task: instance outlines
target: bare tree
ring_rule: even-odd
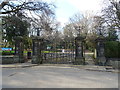
[[[116,12],[117,17],[120,21],[120,1],[118,0],[110,0],[111,4],[112,7],[113,5],[113,7]]]
[[[42,30],[44,29],[45,31],[49,31],[49,32],[53,30],[54,29],[50,27],[54,27],[55,29],[54,25],[55,27],[55,16],[54,11],[55,5],[54,5],[51,3],[48,4],[48,3],[41,1],[37,2],[39,1],[35,1],[31,2],[28,0],[21,0],[19,1],[3,1],[0,5],[1,11],[1,15],[14,15],[19,17],[19,16],[25,19],[29,22],[31,22],[32,28],[33,30],[31,31],[30,29],[30,33],[33,33],[31,34],[35,33],[36,30],[34,29],[39,29],[38,32],[41,28]]]
[[[71,18],[70,17],[70,21],[73,25],[74,29],[75,30],[79,33],[84,36],[87,36],[89,32],[90,28],[91,20],[91,15],[88,13],[87,12],[84,16],[84,14],[78,14],[80,13],[76,14]]]
[[[102,18],[104,18],[104,22],[106,25],[108,32],[108,36],[109,38],[113,38],[115,41],[117,38],[117,34],[116,36],[117,29],[119,32],[120,28],[120,19],[119,15],[120,13],[120,9],[119,4],[120,6],[119,0],[109,0],[110,4],[111,5],[109,5],[105,8],[102,10],[103,16],[102,14]]]
[[[98,35],[96,36],[103,35],[101,36],[106,36],[107,32],[107,31],[106,27],[104,23],[105,23],[104,18],[103,18],[100,16],[95,16],[93,17],[92,28],[92,33]]]
[[[63,29],[64,29],[63,33],[64,35],[64,39],[70,40],[69,41],[74,39],[75,35],[75,33],[74,26],[71,24],[66,25]]]
[[[51,36],[53,31],[57,30],[57,29],[59,25],[59,24],[55,18],[55,15],[48,15],[45,13],[41,13],[43,14],[34,14],[36,15],[32,16],[31,21],[31,26],[32,24],[31,28],[33,28],[29,31],[31,31],[31,35],[36,35],[34,34],[33,33],[33,32],[37,34],[38,29],[40,31],[38,32],[42,37],[47,38]]]
[[[20,1],[4,1],[0,4],[1,14],[5,14],[16,13],[20,11],[26,10],[38,12],[41,13],[39,12],[44,12],[48,13],[48,14],[52,12],[51,10],[51,6],[54,6],[51,4],[49,4],[45,2],[39,1],[41,2],[37,2],[33,1],[35,2],[31,2],[24,0],[26,1],[22,0],[18,0]]]
[[[55,21],[55,17],[54,10],[55,6],[53,4],[49,3],[49,4],[45,2],[41,1],[37,1],[39,2],[35,1],[31,2],[26,0],[12,1],[11,1],[7,0],[9,1],[4,1],[0,4],[1,14],[2,17],[7,16],[11,16],[15,17],[14,16],[19,18],[21,20],[25,20],[31,24],[31,27],[29,29],[29,36],[32,35],[34,35],[36,33],[40,33],[41,30],[41,33],[46,35],[47,36],[51,34],[53,30],[57,28],[57,23]],[[9,19],[8,22],[10,22]]]
[[[115,28],[120,28],[120,21],[117,15],[118,11],[115,7],[114,4],[110,4],[110,5],[103,9],[102,11],[103,15],[101,16],[105,19],[105,23],[109,26],[111,27],[112,26]],[[111,3],[112,3],[112,2],[111,1]],[[114,2],[113,1],[113,3],[114,3]]]

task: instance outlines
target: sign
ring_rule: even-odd
[[[1,48],[3,52],[4,51],[11,51],[13,49],[11,48]]]

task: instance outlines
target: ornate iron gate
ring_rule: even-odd
[[[33,54],[32,63],[41,64],[49,63],[54,64],[85,64],[85,60],[83,54],[83,40],[84,42],[83,38],[79,37],[75,37],[77,38],[70,40],[72,39],[62,40],[57,39],[53,40],[47,40],[40,38],[36,37],[34,38],[33,39]]]
[[[60,40],[59,39],[57,40],[58,39],[53,40],[49,39],[51,40],[47,40],[37,37],[33,38],[33,54],[32,63],[41,64],[49,63],[54,64],[77,64],[75,65],[85,64],[84,49],[84,38],[83,38],[79,36],[80,37],[76,37],[76,38],[71,40],[71,39],[64,40],[66,39]]]
[[[52,41],[53,42],[48,41],[44,42],[44,49],[40,52],[42,52],[42,55],[43,63],[58,64],[72,64],[75,60],[75,41],[73,40],[74,41],[70,41],[58,42],[60,41],[56,42]]]

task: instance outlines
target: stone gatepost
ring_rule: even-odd
[[[85,64],[85,60],[84,56],[83,52],[84,54],[83,48],[84,42],[84,38],[80,36],[79,36],[75,38],[75,60],[74,64],[79,64],[77,65],[84,64]]]
[[[13,61],[17,62],[17,56],[18,58],[20,63],[23,63],[24,61],[24,57],[23,53],[24,49],[23,38],[22,36],[17,36],[15,39],[15,60]]]
[[[35,36],[37,37],[33,37],[32,41],[33,43],[33,48],[32,49],[33,53],[32,60],[32,64],[42,64],[42,56],[41,52],[43,45],[42,47],[43,41],[43,39],[39,37]]]
[[[105,65],[106,61],[105,54],[105,49],[104,51],[105,43],[104,45],[105,41],[105,38],[103,37],[99,37],[96,39],[97,45],[96,49],[97,51],[97,56],[96,60],[98,60],[98,65]]]

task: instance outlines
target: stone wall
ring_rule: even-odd
[[[106,65],[111,66],[115,69],[120,69],[120,58],[108,58],[107,61]]]
[[[15,56],[2,56],[0,57],[1,59],[0,64],[8,64],[19,63],[19,57]]]

